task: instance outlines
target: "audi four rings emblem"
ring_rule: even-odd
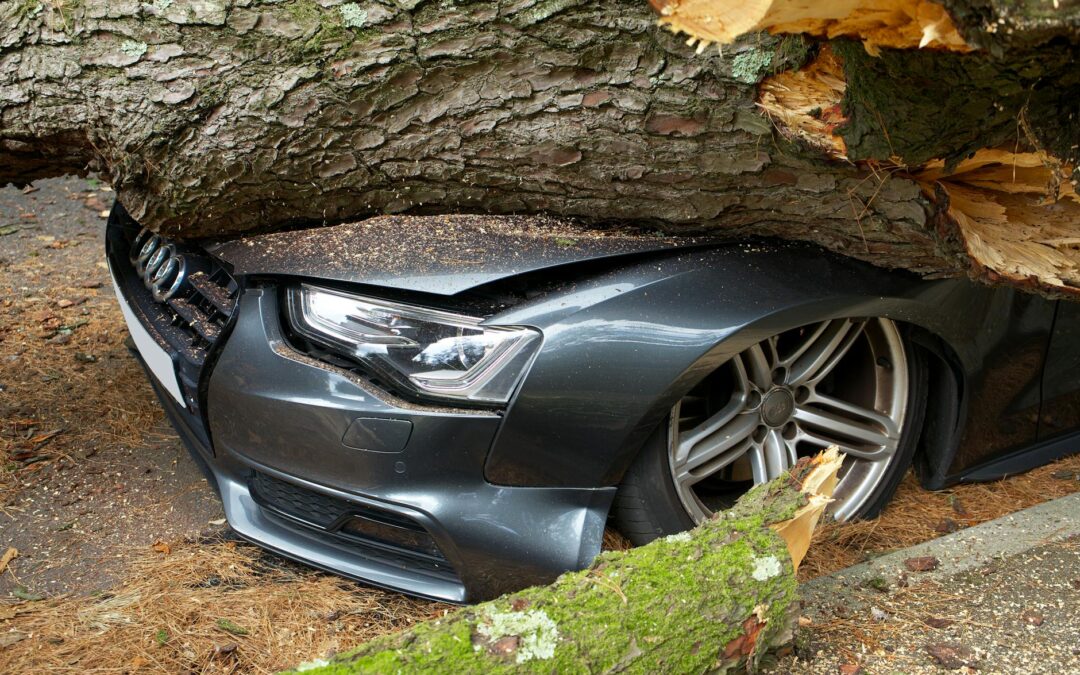
[[[137,273],[156,301],[164,302],[175,296],[182,289],[187,277],[187,265],[184,257],[171,242],[145,228],[137,235],[132,246],[130,257]]]

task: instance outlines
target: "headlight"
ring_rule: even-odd
[[[354,295],[335,290],[302,284],[288,290],[288,315],[293,329],[307,339],[354,360],[377,375],[423,395],[483,403],[506,403],[540,344],[541,336],[537,330],[521,327],[481,326],[481,319]]]

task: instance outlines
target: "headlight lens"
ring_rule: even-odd
[[[523,327],[482,326],[479,318],[359,296],[306,284],[288,290],[288,315],[293,329],[305,338],[355,360],[378,375],[423,395],[483,403],[506,403],[540,344],[542,335],[536,330]]]

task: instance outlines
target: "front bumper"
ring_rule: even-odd
[[[256,288],[243,294],[236,324],[210,379],[208,412],[215,453],[209,467],[217,476],[229,522],[241,535],[291,557],[376,584],[425,596],[459,602],[487,599],[529,585],[548,582],[562,572],[588,565],[599,551],[605,520],[615,489],[509,487],[490,484],[483,477],[484,462],[501,419],[495,414],[422,407],[396,400],[346,372],[319,363],[292,349],[281,335],[277,292]],[[343,541],[333,517],[324,530],[307,518],[305,524],[258,505],[251,495],[250,476],[263,473],[313,494],[398,517],[423,528],[447,564],[433,569],[431,555],[422,559],[398,549],[399,560],[388,560],[385,550]],[[412,424],[406,447],[396,452],[362,449],[342,443],[356,420],[388,420]]]
[[[288,557],[382,587],[452,602],[473,602],[531,585],[549,582],[562,572],[587,566],[599,551],[606,517],[615,489],[510,487],[491,484],[484,479],[484,465],[503,416],[490,412],[421,406],[397,399],[356,376],[296,352],[282,336],[277,289],[270,284],[240,292],[226,329],[193,366],[167,338],[177,322],[167,309],[147,305],[142,286],[132,277],[118,230],[124,223],[110,221],[109,259],[120,295],[130,314],[171,356],[186,396],[178,398],[148,369],[148,375],[173,425],[218,490],[230,525],[241,537]],[[381,429],[393,438],[378,438]]]

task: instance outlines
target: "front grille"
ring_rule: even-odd
[[[204,444],[210,445],[202,409],[200,389],[210,359],[225,333],[235,309],[240,287],[222,265],[195,246],[161,237],[139,226],[117,202],[110,216],[107,232],[107,247],[111,268],[126,301],[154,339],[172,356],[187,409]]]
[[[234,310],[238,288],[236,283],[220,264],[194,247],[179,244],[143,228],[132,236],[130,231],[126,232],[128,243],[128,262],[145,289],[144,298],[157,303],[166,320],[154,323],[175,352],[180,352],[200,366],[225,329]]]
[[[319,493],[257,471],[252,474],[249,485],[253,497],[260,507],[272,514],[284,517],[289,523],[320,534],[339,547],[355,552],[358,556],[412,571],[421,571],[440,578],[457,581],[457,575],[425,528],[413,519],[392,511]]]

